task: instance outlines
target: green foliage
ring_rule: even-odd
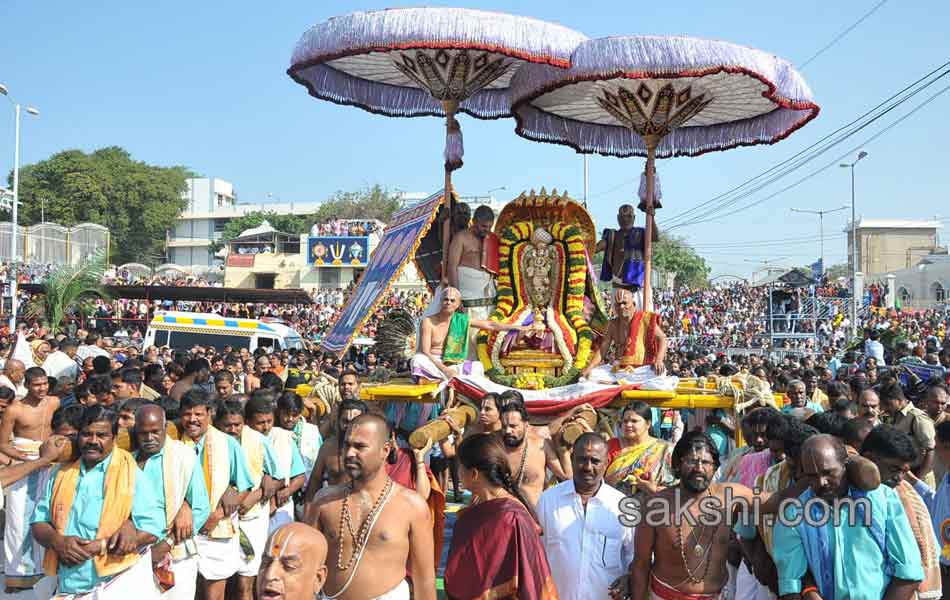
[[[849,277],[850,271],[847,263],[838,263],[840,264],[833,265],[827,268],[826,275],[832,281],[842,277]]]
[[[32,297],[23,310],[27,318],[39,320],[49,329],[51,335],[57,335],[67,315],[80,313],[91,314],[95,298],[107,298],[108,296],[101,282],[106,270],[105,253],[99,252],[87,258],[78,265],[60,265],[53,270],[43,284],[43,292]]]
[[[229,241],[240,236],[243,231],[260,226],[265,220],[278,232],[296,234],[309,232],[309,225],[313,222],[311,218],[295,215],[280,215],[271,211],[255,211],[233,219],[229,221],[222,232],[221,238],[213,244],[213,250],[216,251]]]
[[[321,204],[314,216],[314,222],[323,222],[335,219],[377,219],[385,223],[389,222],[392,217],[402,206],[401,199],[396,195],[377,184],[354,192],[337,191],[329,200]]]
[[[194,175],[182,166],[158,167],[134,160],[126,150],[118,147],[106,147],[87,154],[79,150],[69,150],[58,153],[43,161],[20,168],[20,210],[17,217],[22,225],[29,225],[40,222],[43,214],[46,221],[68,226],[83,222],[93,222],[109,228],[111,235],[111,262],[118,264],[129,261],[156,262],[164,253],[165,231],[171,227],[188,202],[181,196],[186,189],[186,179]],[[12,172],[8,180],[12,184]]]
[[[706,284],[711,270],[704,259],[687,243],[682,238],[661,234],[658,241],[653,245],[653,265],[656,270],[667,273],[676,272],[675,281],[677,285],[686,285],[692,287],[702,286]]]

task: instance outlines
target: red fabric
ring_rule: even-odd
[[[435,565],[438,565],[441,557],[444,541],[445,506],[446,504],[445,495],[436,478],[426,464],[426,472],[430,485],[431,492],[427,502],[433,524],[434,550]],[[397,462],[393,464],[386,463],[385,468],[390,478],[397,483],[412,490],[416,489],[413,475],[415,468],[415,458],[411,451],[407,449],[399,448]],[[409,565],[407,565],[407,573],[409,573]]]
[[[484,270],[494,275],[498,275],[500,271],[500,256],[499,252],[500,242],[499,238],[495,233],[490,233],[483,239],[481,265]]]
[[[623,449],[621,446],[619,438],[611,438],[608,442],[607,446],[608,452],[608,460],[606,464],[610,465]]]
[[[539,529],[527,510],[517,501],[509,498],[502,498],[476,504],[460,512],[454,529],[444,577],[446,593],[450,600],[480,600],[510,598],[521,600],[557,600],[557,594],[539,535]]]
[[[532,415],[545,416],[557,415],[585,403],[591,404],[595,409],[606,407],[624,391],[629,390],[639,389],[639,384],[632,384],[628,385],[619,385],[578,396],[573,398],[525,401],[527,412]],[[457,391],[467,397],[479,401],[486,393],[483,389],[467,384],[456,378],[450,381],[450,385]]]

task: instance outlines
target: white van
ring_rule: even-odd
[[[214,347],[221,351],[225,346],[230,346],[235,350],[245,348],[252,352],[258,348],[270,348],[274,350],[304,349],[303,339],[295,330],[276,320],[265,320],[228,318],[213,314],[170,311],[157,311],[149,326],[143,341],[143,348],[168,346],[174,349],[189,350],[196,345]]]

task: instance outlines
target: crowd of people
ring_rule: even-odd
[[[466,423],[450,394],[432,404],[373,407],[360,400],[361,385],[385,363],[372,354],[357,363],[307,350],[269,352],[196,347],[188,350],[116,348],[92,329],[76,331],[79,340],[22,327],[0,375],[0,480],[5,496],[4,567],[6,590],[49,599],[50,594],[179,598],[312,598],[321,590],[339,599],[436,598],[436,570],[442,571],[448,598],[654,598],[816,596],[824,598],[938,597],[950,542],[941,525],[950,515],[950,479],[944,478],[950,456],[949,340],[922,336],[925,365],[935,356],[941,375],[924,381],[913,367],[920,351],[878,348],[882,321],[869,324],[864,352],[789,355],[781,359],[669,348],[662,369],[689,381],[739,377],[749,392],[741,411],[656,409],[639,400],[590,420],[591,406],[579,405],[544,425],[531,424],[525,400],[516,390],[477,397],[478,417]],[[829,505],[849,495],[866,499],[872,525],[822,524],[794,527],[789,520],[741,522],[735,530],[717,521],[644,519],[643,506],[691,515],[732,514],[727,494],[774,514],[781,500],[816,499]],[[472,505],[457,518],[445,562],[441,564],[446,496]],[[425,423],[440,424],[448,434],[410,446],[411,433]],[[819,546],[830,535],[837,543]]]
[[[380,226],[379,222],[369,220],[365,221],[346,219],[336,219],[313,225],[310,234],[313,236],[363,236],[372,234],[380,230]]]

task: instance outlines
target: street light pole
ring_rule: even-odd
[[[862,150],[858,154],[856,158],[853,162],[840,164],[839,167],[844,168],[849,168],[851,177],[851,240],[852,244],[851,253],[851,281],[852,289],[851,320],[852,338],[857,337],[857,306],[858,302],[857,277],[858,268],[857,261],[857,249],[858,241],[856,237],[855,169],[856,164],[863,159],[868,156],[867,152]]]
[[[846,205],[838,208],[827,210],[814,210],[793,208],[789,209],[793,212],[818,215],[819,219],[819,245],[820,251],[819,258],[824,272],[825,266],[823,248],[823,219],[824,215],[844,210],[848,207]]]
[[[21,105],[9,98],[8,91],[4,85],[0,84],[0,95],[6,96],[13,103],[15,110],[15,145],[13,179],[13,195],[11,211],[11,253],[10,260],[12,269],[11,288],[11,306],[10,329],[14,333],[16,329],[17,303],[17,271],[16,267],[18,208],[20,145],[21,111]],[[26,112],[34,116],[38,115],[39,111],[31,106],[26,106]]]

